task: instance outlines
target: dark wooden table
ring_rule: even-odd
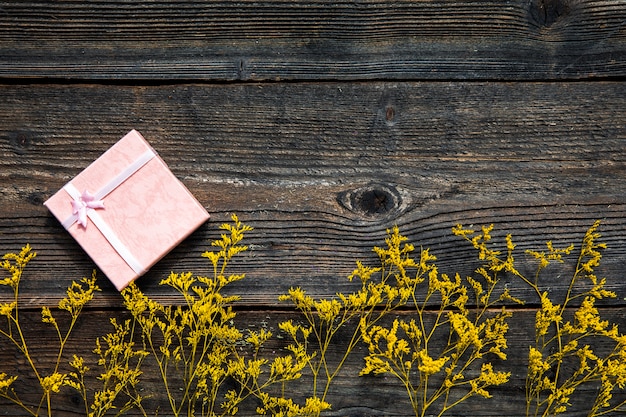
[[[347,278],[358,259],[373,263],[372,246],[382,244],[387,228],[397,224],[412,242],[437,254],[441,272],[468,274],[477,266],[473,250],[449,232],[454,224],[495,224],[496,236],[512,233],[518,245],[521,268],[532,268],[532,260],[522,250],[541,247],[544,241],[579,243],[586,229],[598,218],[607,248],[598,273],[619,296],[604,305],[608,317],[625,328],[626,219],[626,5],[623,1],[523,0],[499,1],[212,1],[0,1],[0,253],[15,252],[28,242],[38,254],[24,274],[21,291],[25,328],[42,362],[53,359],[40,330],[40,307],[57,305],[71,281],[91,274],[94,265],[41,203],[132,128],[141,132],[213,217],[137,282],[148,295],[171,305],[181,301],[157,283],[171,271],[205,272],[209,266],[200,255],[219,234],[218,226],[234,213],[255,229],[246,236],[250,250],[232,265],[248,277],[230,289],[243,297],[237,307],[240,328],[264,325],[276,331],[277,322],[300,316],[276,298],[293,286],[301,286],[318,298],[353,289]],[[358,376],[362,358],[354,357],[331,393],[332,415],[412,415],[401,386],[391,378]],[[529,335],[518,331],[509,336],[511,381],[490,400],[472,400],[450,414],[462,416],[524,416],[524,381]],[[87,354],[111,317],[127,317],[119,294],[102,274],[97,281],[102,288],[82,317],[72,343]],[[0,342],[0,372],[12,374],[29,370],[12,346]],[[84,408],[75,395],[65,388],[55,399],[55,417],[80,415]],[[531,326],[535,310],[530,305],[515,312],[517,327]],[[546,279],[552,295],[562,294],[569,283],[556,275]],[[167,416],[163,394],[155,389],[148,405]],[[531,293],[517,281],[510,279],[509,288],[521,297]],[[1,415],[22,415],[21,411],[0,400]],[[156,387],[156,372],[146,371],[147,387]],[[3,292],[0,302],[11,302],[9,291]]]

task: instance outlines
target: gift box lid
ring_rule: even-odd
[[[176,177],[139,132],[132,130],[45,202],[46,206],[80,245],[119,291],[145,272],[207,220],[210,216],[205,209]]]

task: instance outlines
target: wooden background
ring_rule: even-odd
[[[601,219],[603,239],[608,245],[599,273],[619,296],[606,305],[605,314],[626,329],[626,286],[623,273],[626,262],[626,2],[618,0],[400,1],[357,0],[245,1],[0,1],[0,253],[15,252],[28,241],[38,253],[24,276],[21,291],[29,333],[41,360],[51,359],[38,323],[40,306],[55,306],[72,280],[90,275],[94,265],[41,203],[132,128],[141,132],[213,217],[137,282],[151,296],[168,303],[177,303],[171,292],[156,285],[170,270],[204,272],[208,266],[200,255],[232,212],[255,228],[246,239],[251,248],[232,269],[248,276],[231,290],[242,295],[238,319],[242,328],[263,324],[274,329],[278,321],[299,316],[276,299],[291,286],[301,286],[319,298],[352,289],[346,279],[357,259],[373,262],[372,246],[381,244],[387,228],[397,224],[412,241],[438,255],[441,272],[469,274],[477,266],[470,248],[449,233],[453,224],[495,224],[498,238],[512,232],[518,245],[520,268],[533,269],[532,261],[520,253],[551,239],[557,244],[577,243],[594,220]],[[359,378],[360,358],[353,358],[329,399],[335,416],[410,416],[403,390],[392,378]],[[511,334],[508,365],[513,373],[511,382],[490,401],[471,401],[451,414],[462,416],[521,416],[524,412],[525,357],[533,332]],[[110,316],[125,317],[120,296],[101,274],[98,281],[102,289],[81,321],[72,345],[88,353]],[[0,342],[0,372],[17,373],[27,369],[13,348]],[[79,416],[83,407],[69,389],[56,398],[55,416]],[[568,269],[544,278],[556,298],[564,291]],[[533,321],[534,310],[517,310],[513,325],[525,330]],[[144,376],[148,387],[155,387],[149,407],[165,406],[152,373]],[[0,402],[0,415],[20,415],[20,411]],[[530,295],[517,281],[508,286],[518,296]],[[568,416],[586,415],[574,407]]]

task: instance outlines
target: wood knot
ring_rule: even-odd
[[[32,146],[33,140],[32,134],[29,132],[20,130],[9,133],[9,143],[13,149],[16,154],[21,155],[25,154],[27,150]]]
[[[364,187],[339,193],[337,200],[344,207],[352,211],[369,216],[383,216],[394,212],[398,210],[401,204],[401,197],[399,192],[392,186],[381,184],[371,184]]]
[[[80,395],[76,394],[72,394],[69,398],[71,403],[77,406],[81,405],[83,400],[82,399]]]
[[[393,106],[392,105],[388,105],[386,108],[385,115],[386,122],[389,124],[393,124],[394,123],[395,115],[395,110]]]
[[[26,198],[29,203],[36,206],[40,206],[46,201],[47,197],[45,193],[39,191],[36,191],[29,193]]]
[[[530,4],[530,19],[540,27],[551,27],[557,20],[569,13],[569,4],[567,0],[533,0]]]

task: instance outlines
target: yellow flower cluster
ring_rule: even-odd
[[[122,292],[126,306],[143,335],[144,349],[156,363],[162,377],[164,390],[169,400],[172,415],[177,416],[192,412],[198,415],[211,415],[218,407],[218,393],[231,372],[235,373],[242,368],[235,366],[236,362],[229,364],[236,343],[243,339],[243,335],[229,323],[236,316],[229,305],[239,297],[222,295],[223,288],[230,283],[244,278],[239,275],[225,275],[226,267],[233,256],[246,250],[245,246],[239,245],[244,233],[252,228],[244,225],[234,216],[235,225],[225,224],[220,227],[230,233],[221,235],[221,239],[211,242],[218,251],[208,251],[201,255],[212,261],[213,277],[194,276],[191,272],[170,274],[161,284],[173,288],[182,298],[184,306],[166,306],[148,298],[134,283]],[[241,397],[231,395],[230,400],[222,405],[231,411],[236,409]],[[258,374],[251,365],[247,370]]]
[[[57,308],[70,317],[59,321],[50,307],[41,308],[41,321],[55,331],[59,348],[56,363],[44,370],[32,359],[19,321],[19,285],[24,268],[36,255],[27,244],[18,254],[5,254],[0,265],[7,275],[0,278],[0,284],[13,290],[13,300],[0,304],[0,313],[8,325],[0,333],[25,358],[41,389],[41,400],[33,405],[23,403],[15,389],[17,377],[0,372],[0,396],[30,415],[52,415],[52,397],[66,387],[76,390],[83,399],[86,417],[99,417],[111,412],[121,415],[132,409],[147,417],[141,385],[142,369],[150,363],[159,371],[172,416],[234,416],[246,400],[260,415],[316,417],[332,408],[328,400],[335,379],[361,343],[367,348],[360,376],[389,374],[404,387],[415,415],[443,415],[471,397],[492,398],[492,388],[507,383],[511,373],[498,369],[507,358],[508,304],[525,304],[500,282],[505,274],[526,283],[536,296],[535,339],[529,348],[526,384],[526,416],[555,416],[569,411],[579,388],[587,386],[597,394],[586,415],[594,417],[626,412],[626,401],[613,393],[626,387],[626,335],[620,333],[618,326],[601,316],[597,300],[616,296],[596,274],[605,244],[599,242],[598,221],[587,231],[582,240],[574,272],[562,297],[542,288],[541,279],[551,263],[564,264],[577,246],[558,248],[548,241],[545,249],[525,251],[538,262],[535,275],[528,278],[516,268],[514,239],[507,234],[498,248],[493,225],[474,230],[457,225],[452,232],[471,244],[480,263],[472,277],[441,273],[428,249],[417,250],[396,226],[386,232],[385,246],[373,248],[378,261],[372,266],[358,260],[349,278],[355,290],[316,300],[299,286],[278,297],[302,314],[302,319],[280,322],[278,340],[287,340],[282,353],[267,355],[266,343],[274,336],[268,329],[244,332],[235,327],[237,295],[227,295],[225,287],[244,278],[245,274],[227,274],[232,259],[248,249],[242,242],[250,228],[233,215],[233,223],[221,225],[222,234],[202,256],[210,261],[210,276],[199,276],[190,272],[172,273],[160,283],[176,291],[180,306],[163,305],[147,296],[134,283],[123,291],[124,302],[133,319],[122,321],[110,320],[113,331],[96,339],[94,363],[76,355],[63,366],[64,352],[80,314],[98,290],[95,275],[72,283]],[[311,384],[304,403],[296,403],[287,390],[296,379],[299,394],[307,383]],[[90,375],[92,363],[101,370],[95,377]],[[92,388],[90,378],[101,385]]]
[[[545,243],[547,247],[547,252],[543,251],[527,250],[526,253],[530,254],[539,261],[538,268],[539,272],[540,271],[545,268],[549,265],[551,261],[559,262],[560,263],[564,263],[563,255],[568,255],[575,249],[573,244],[565,248],[560,249],[554,247],[552,240]]]
[[[540,282],[540,272],[546,269],[551,262],[564,263],[575,248],[574,244],[561,248],[556,248],[551,241],[547,241],[545,251],[529,250],[525,251],[539,262],[534,278],[527,278],[515,268],[511,250],[515,247],[509,235],[506,240],[507,252],[506,259],[501,256],[502,252],[491,249],[487,244],[491,239],[492,226],[482,228],[482,233],[477,234],[473,231],[457,226],[453,232],[468,241],[479,251],[478,258],[484,262],[480,275],[485,276],[486,271],[506,271],[517,277],[530,286],[539,299],[540,305],[535,318],[535,345],[529,347],[526,389],[526,416],[554,416],[568,411],[574,393],[582,386],[593,386],[598,394],[589,409],[587,416],[611,415],[626,410],[626,401],[620,400],[612,402],[614,390],[624,388],[626,381],[626,336],[619,333],[617,325],[603,319],[595,305],[598,299],[616,297],[615,293],[604,288],[607,279],[598,279],[594,270],[600,263],[605,243],[600,243],[599,222],[595,222],[586,232],[581,243],[574,273],[570,278],[567,291],[561,302],[555,302],[548,291],[542,290]],[[592,346],[600,347],[609,353],[601,355],[593,351]],[[573,310],[573,320],[567,320],[565,312]],[[507,293],[502,299],[519,300]]]
[[[90,279],[84,278],[79,282],[72,282],[66,292],[66,296],[59,302],[58,307],[59,309],[68,311],[73,316],[78,316],[85,305],[93,299],[95,292],[100,290],[96,283],[95,270]]]
[[[181,298],[182,305],[176,307],[163,305],[145,295],[136,285],[132,284],[122,292],[126,306],[142,335],[143,347],[160,372],[164,391],[169,401],[171,416],[204,416],[235,415],[241,404],[249,398],[255,398],[263,403],[258,412],[280,415],[300,415],[327,408],[326,404],[315,400],[314,395],[302,406],[281,395],[274,395],[271,387],[275,385],[283,386],[287,382],[301,377],[301,373],[311,359],[304,350],[293,347],[286,349],[289,353],[283,356],[279,355],[270,360],[259,356],[263,346],[273,335],[265,329],[245,335],[234,326],[235,312],[231,305],[240,298],[236,295],[225,295],[224,290],[228,285],[245,278],[245,274],[226,274],[227,268],[234,257],[246,251],[248,247],[241,244],[245,234],[253,229],[232,215],[233,224],[225,223],[220,228],[226,232],[210,244],[214,249],[201,254],[211,262],[213,276],[197,276],[190,272],[171,274],[160,283],[175,290]],[[289,295],[294,301],[330,321],[339,312],[338,302],[315,302],[301,290],[295,289]],[[284,328],[295,333],[298,329],[285,323]],[[243,346],[252,347],[248,358]]]
[[[9,286],[15,291],[16,291],[19,285],[22,273],[27,264],[36,256],[36,252],[33,252],[31,247],[28,244],[23,247],[19,253],[8,253],[4,255],[0,264],[0,267],[10,274],[8,276],[0,279],[0,285]]]
[[[6,398],[9,394],[8,395],[8,391],[13,383],[17,378],[17,376],[9,376],[5,373],[0,373],[0,393],[2,393],[2,396]]]
[[[41,385],[43,389],[45,394],[55,393],[59,393],[62,386],[64,386],[66,381],[67,375],[56,372],[48,376],[43,377],[41,381]]]
[[[360,339],[368,346],[368,352],[361,375],[390,373],[406,387],[415,415],[424,415],[429,408],[436,407],[447,411],[461,402],[449,401],[451,390],[465,389],[465,399],[473,395],[488,396],[487,387],[506,383],[510,374],[503,372],[494,372],[492,364],[484,360],[485,355],[490,354],[505,360],[507,320],[511,314],[504,309],[496,314],[491,313],[491,308],[499,299],[493,295],[498,279],[487,272],[482,276],[464,281],[459,274],[452,275],[440,274],[434,262],[437,258],[426,249],[420,250],[418,260],[414,256],[415,248],[396,226],[387,232],[386,247],[375,247],[374,251],[379,259],[379,265],[368,266],[359,261],[349,279],[360,278],[361,290],[351,294],[337,294],[336,299],[315,301],[298,288],[293,288],[280,300],[291,301],[304,315],[307,325],[295,326],[289,321],[280,327],[301,348],[315,347],[318,359],[312,367],[314,384],[319,375],[329,375],[320,390],[323,400],[328,392],[330,383]],[[325,350],[340,327],[358,316],[359,326],[345,350],[345,354],[336,367],[330,369]],[[396,318],[385,325],[385,317],[400,307],[413,309],[418,318]],[[449,340],[448,345],[436,350],[433,341],[444,337]],[[464,374],[481,363],[475,378],[466,378]],[[475,293],[476,305],[469,308],[469,292]],[[489,229],[484,229],[485,239],[489,240]],[[439,309],[432,309],[433,303],[438,303]],[[484,251],[485,258],[494,255]],[[370,310],[375,305],[380,306],[378,310]],[[440,373],[442,378],[433,378]]]
[[[537,311],[535,323],[536,333],[537,337],[542,337],[547,334],[552,325],[558,325],[562,322],[561,307],[560,305],[554,305],[547,292],[543,292],[541,295],[541,308]]]
[[[1,267],[11,275],[0,280],[0,284],[10,287],[13,292],[14,302],[0,304],[0,315],[7,318],[7,329],[0,329],[0,335],[4,336],[23,356],[37,380],[41,389],[41,400],[36,404],[26,404],[12,387],[18,376],[8,376],[4,373],[0,374],[0,397],[5,398],[22,409],[26,414],[36,416],[45,414],[51,416],[53,412],[52,396],[59,393],[64,386],[78,390],[83,399],[86,417],[101,416],[114,407],[114,401],[124,394],[129,398],[125,406],[121,408],[122,412],[133,407],[140,407],[141,398],[134,389],[140,376],[139,362],[134,370],[128,367],[128,359],[146,354],[132,350],[133,342],[124,344],[119,340],[110,339],[116,332],[104,337],[110,348],[103,352],[98,339],[95,353],[101,355],[98,364],[107,370],[98,379],[103,382],[104,390],[96,390],[93,401],[89,400],[85,377],[89,370],[82,358],[75,355],[68,365],[74,371],[62,372],[62,360],[72,332],[85,305],[91,301],[99,288],[96,284],[95,271],[90,278],[84,278],[79,281],[73,281],[67,289],[65,297],[58,302],[57,309],[69,313],[69,320],[63,320],[67,325],[66,329],[61,328],[50,307],[44,306],[41,310],[41,319],[43,323],[52,327],[56,333],[58,345],[56,360],[49,369],[44,370],[38,361],[34,361],[22,328],[19,313],[19,287],[24,268],[36,255],[27,244],[18,254],[11,253],[4,255]],[[129,335],[130,329],[126,326],[124,335]],[[118,360],[126,357],[126,363]]]
[[[282,397],[273,397],[264,393],[260,399],[262,400],[263,406],[257,408],[257,413],[260,415],[271,415],[274,417],[313,417],[318,416],[324,411],[330,409],[330,405],[317,397],[313,397],[307,398],[304,406],[301,406],[295,403],[290,399]]]
[[[444,365],[448,362],[450,358],[446,356],[435,359],[431,358],[428,354],[426,348],[417,352],[418,363],[417,370],[425,376],[429,376],[440,372]]]

